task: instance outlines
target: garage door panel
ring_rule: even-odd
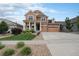
[[[43,32],[47,32],[47,26],[41,26],[41,31]]]
[[[59,28],[48,28],[48,32],[59,32]]]

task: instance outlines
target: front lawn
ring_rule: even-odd
[[[25,33],[22,33],[18,35],[14,35],[14,36],[4,38],[0,38],[0,40],[32,40],[36,35],[31,34],[33,33],[27,33],[29,32]]]

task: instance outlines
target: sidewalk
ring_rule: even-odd
[[[45,44],[47,43],[43,40],[30,40],[24,41],[26,40],[19,40],[17,41],[13,40],[15,41],[10,40],[12,41],[9,40],[7,41],[0,41],[1,42],[3,43],[1,44],[17,44],[19,42],[24,42],[26,44]]]

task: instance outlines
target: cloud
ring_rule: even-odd
[[[15,4],[0,4],[0,13],[2,16],[13,15],[20,15],[18,14],[22,13],[22,15],[26,12],[28,12],[28,10],[40,10],[45,13],[57,13],[58,11],[53,9],[49,9],[45,7],[43,6],[45,5],[38,3],[40,4],[32,4],[34,3],[30,4],[23,4],[17,3]]]
[[[10,18],[11,21],[11,18],[14,18],[12,19],[13,22],[13,19],[15,19],[16,20],[18,18],[19,20],[18,21],[20,21],[21,24],[23,21],[22,20],[24,19],[23,17],[24,17],[24,14],[27,13],[29,10],[33,10],[34,11],[34,10],[39,10],[45,13],[45,14],[48,14],[49,13],[49,14],[53,14],[53,13],[60,13],[61,12],[61,13],[65,13],[63,11],[58,11],[59,10],[51,9],[51,8],[45,7],[45,5],[43,4],[38,3],[38,4],[30,3],[30,4],[29,3],[26,4],[25,3],[22,4],[22,3],[16,3],[15,4],[13,3],[13,4],[0,4],[0,17],[8,18],[9,19]],[[22,21],[22,22],[21,21]]]
[[[49,9],[45,7],[44,6],[44,5],[39,4],[35,4],[33,5],[32,5],[28,7],[27,6],[27,10],[34,10],[32,11],[37,10],[39,10],[43,12],[50,12],[50,10],[54,11],[52,13],[56,12],[56,10],[52,9],[49,8]]]

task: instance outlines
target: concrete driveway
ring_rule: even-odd
[[[48,47],[50,51],[53,56],[79,56],[79,34],[66,33],[58,32],[42,32],[43,37],[46,42]]]

